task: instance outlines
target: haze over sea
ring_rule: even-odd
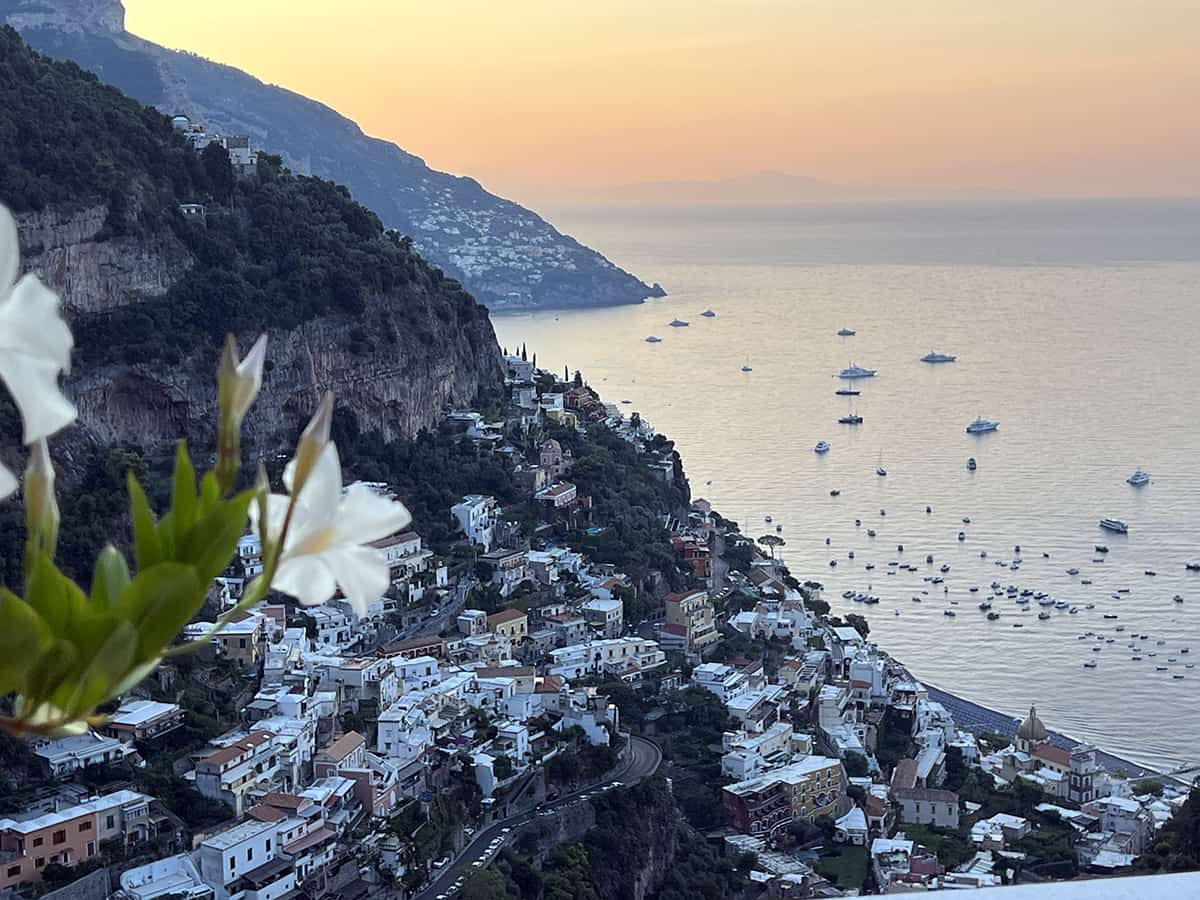
[[[1108,201],[924,208],[855,206],[691,212],[567,212],[555,224],[647,280],[660,280],[671,296],[639,306],[495,316],[499,341],[511,348],[525,341],[546,369],[577,368],[611,402],[625,400],[677,443],[694,490],[754,537],[782,527],[783,556],[796,578],[821,581],[834,611],[866,614],[873,640],[928,682],[1019,717],[1033,701],[1050,727],[1148,765],[1171,768],[1200,758],[1200,669],[1184,668],[1200,658],[1200,576],[1184,569],[1200,552],[1200,202]],[[1078,608],[1076,614],[1052,608],[1048,622],[1004,596],[995,600],[996,622],[976,608],[994,580],[1050,593]],[[836,423],[850,406],[834,374],[852,362],[880,371],[852,404],[865,421],[855,428]],[[963,428],[979,414],[1001,422],[993,434],[970,437]],[[841,599],[845,589],[875,593],[882,601],[873,607]],[[917,360],[932,349],[958,356],[956,363],[930,366]],[[1128,521],[1127,538],[1099,530],[1102,516]],[[1124,481],[1139,466],[1151,472],[1153,483],[1136,489]],[[886,574],[891,560],[918,565],[918,573]],[[946,562],[948,593],[926,581]],[[1018,543],[1024,562],[1017,572],[993,563],[1011,560]],[[811,449],[822,438],[833,446],[823,457]],[[1112,549],[1099,563],[1096,543]]]

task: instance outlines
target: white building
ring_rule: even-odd
[[[103,737],[90,731],[83,734],[70,736],[57,739],[40,741],[34,745],[33,753],[38,759],[45,773],[54,778],[66,778],[89,766],[120,762],[127,756],[135,752],[133,748],[112,737]]]
[[[623,605],[621,601],[613,599],[593,598],[582,605],[581,610],[586,621],[605,638],[619,638],[624,631],[623,612]]]
[[[704,689],[717,696],[725,704],[732,698],[748,690],[747,677],[727,664],[715,663],[702,663],[694,668],[692,675],[693,684]]]
[[[481,546],[486,551],[492,550],[494,540],[494,529],[501,515],[501,508],[494,497],[481,495],[466,495],[462,501],[451,507],[451,514],[461,531],[466,535],[470,542]]]

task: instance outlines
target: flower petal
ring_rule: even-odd
[[[55,363],[60,370],[69,371],[73,337],[69,328],[59,313],[59,298],[34,275],[25,275],[15,286],[9,296],[0,302],[0,349],[18,352],[45,358]]]
[[[29,444],[53,434],[76,419],[76,410],[59,388],[58,381],[59,366],[51,359],[0,348],[0,380],[5,383],[21,413],[24,424],[24,443]],[[0,320],[0,330],[4,323]]]
[[[309,606],[319,605],[329,600],[336,593],[337,586],[335,577],[324,561],[319,556],[297,556],[282,560],[272,581],[271,587],[296,598],[302,605]]]
[[[17,480],[11,471],[0,463],[0,500],[4,499],[12,494],[18,486]]]
[[[336,525],[339,543],[363,544],[389,536],[405,528],[413,519],[403,503],[382,496],[365,484],[356,483],[349,486],[341,502]]]
[[[338,584],[349,603],[360,618],[366,616],[369,604],[382,596],[390,584],[389,567],[374,551],[362,546],[341,546],[326,551],[321,556],[334,571]]]
[[[15,282],[20,270],[19,243],[19,236],[14,218],[7,208],[0,204],[0,296],[6,294]]]

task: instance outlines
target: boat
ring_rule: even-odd
[[[712,318],[716,316],[716,313],[710,309],[706,309],[705,311],[701,313],[702,316],[708,318]]]
[[[969,457],[966,464],[967,471],[975,471],[977,468],[977,463],[974,457]]]
[[[997,430],[999,422],[985,419],[981,417],[977,417],[977,419],[966,427],[966,433],[973,434],[977,434],[991,432]]]
[[[837,390],[835,394],[839,396],[861,396],[861,391],[854,388],[845,387]]]
[[[959,531],[957,536],[957,540],[961,542],[966,540],[965,532]]]
[[[622,405],[628,405],[632,404],[632,401],[627,399],[623,399],[621,402]]]
[[[1103,529],[1114,533],[1125,534],[1129,531],[1126,523],[1120,520],[1109,518],[1100,519],[1099,526]]]
[[[1110,620],[1115,620],[1119,618],[1118,614],[1112,613],[1107,613],[1103,615],[1103,619]]]
[[[847,336],[854,336],[857,331],[844,327],[837,332],[838,336],[846,337]]]
[[[1146,576],[1150,576],[1152,577],[1157,575],[1157,571],[1147,569],[1147,570],[1143,571]]]
[[[1097,662],[1093,659],[1089,660],[1083,664],[1084,668],[1093,669],[1097,667]]]
[[[863,423],[863,417],[854,413],[851,413],[838,419],[839,424],[857,425]]]
[[[939,570],[944,574],[950,572],[950,566],[947,564],[943,564]]]
[[[944,609],[944,615],[952,617],[956,616],[956,612],[949,609]]]
[[[840,496],[840,489],[830,489],[830,496],[835,497]]]
[[[1150,475],[1146,472],[1138,468],[1130,477],[1125,480],[1132,486],[1142,486],[1150,482]]]
[[[741,372],[748,373],[753,371],[752,367],[747,363],[741,367]]]
[[[1184,599],[1182,595],[1176,594],[1173,598],[1175,603],[1183,603]]]
[[[875,537],[876,533],[874,529],[868,529],[867,532],[867,536],[870,537]]]
[[[964,516],[961,520],[963,524],[970,524],[971,520],[969,516]]]
[[[1079,574],[1080,570],[1077,568],[1070,568],[1066,570],[1067,575],[1075,576]]]
[[[882,450],[880,453],[879,462],[877,466],[876,473],[879,477],[884,477],[888,474],[882,463]]]
[[[988,611],[986,618],[991,621],[994,621],[1000,618],[1000,613],[995,611]]]
[[[777,524],[776,527],[776,531],[778,532],[782,532],[783,528],[782,524]]]
[[[672,320],[669,324],[670,327],[689,327],[689,322],[677,318]]]
[[[830,446],[828,442],[822,440],[817,442],[814,448],[814,453],[821,454],[828,452],[830,450]]]
[[[1094,549],[1098,553],[1105,554],[1109,552],[1109,548],[1105,545],[1101,545],[1097,544]]]
[[[1195,572],[1200,572],[1200,563],[1191,562],[1185,564],[1185,570]]]
[[[852,363],[850,366],[840,371],[837,377],[845,379],[857,379],[873,377],[877,375],[877,370],[865,368]]]
[[[956,356],[946,354],[933,351],[931,351],[919,360],[928,363],[950,363],[956,361]]]
[[[662,342],[662,339],[656,336],[652,335],[645,338],[645,342],[650,343],[658,343]]]
[[[989,599],[979,602],[978,607],[979,609],[984,611],[992,609],[992,601]]]

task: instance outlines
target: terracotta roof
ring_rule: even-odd
[[[535,686],[535,693],[558,693],[561,689],[563,682],[562,676],[554,675],[548,675],[543,677],[542,681]]]
[[[297,810],[306,805],[312,802],[310,798],[289,794],[276,792],[272,792],[265,795],[261,800],[261,804],[283,809]]]
[[[278,808],[267,806],[262,804],[258,804],[246,811],[248,816],[262,822],[277,822],[287,818],[287,814]]]
[[[937,861],[936,858],[914,858],[910,860],[910,873],[920,875],[941,875],[945,870]]]
[[[312,831],[282,848],[288,854],[297,854],[318,845],[328,839],[336,837],[336,833],[328,828],[322,827]]]
[[[365,745],[365,738],[354,730],[348,732],[318,752],[340,762],[348,756],[359,747]]]
[[[220,765],[240,756],[244,753],[270,741],[272,736],[269,732],[261,731],[255,731],[226,747],[218,749],[204,757],[200,762]]]
[[[959,800],[958,794],[947,790],[915,787],[911,788],[896,787],[892,792],[894,797],[898,799],[908,799],[920,801],[943,802],[957,804]]]
[[[527,614],[519,609],[515,609],[509,608],[487,616],[487,622],[489,626],[496,624],[501,624],[519,619],[526,618]]]
[[[668,623],[659,627],[658,632],[665,632],[669,634],[686,636],[687,630],[685,626],[672,623]]]
[[[872,794],[868,794],[865,799],[864,806],[868,816],[875,818],[883,817],[887,811],[887,805],[882,799]]]
[[[902,789],[915,787],[917,770],[916,760],[909,758],[905,758],[898,761],[893,771],[891,785],[893,789],[898,788]]]
[[[1071,756],[1070,751],[1047,742],[1043,742],[1035,747],[1033,751],[1034,756],[1062,766],[1069,766]]]
[[[672,593],[668,594],[664,601],[667,603],[677,603],[697,595],[707,596],[707,592],[703,590],[691,591]]]

